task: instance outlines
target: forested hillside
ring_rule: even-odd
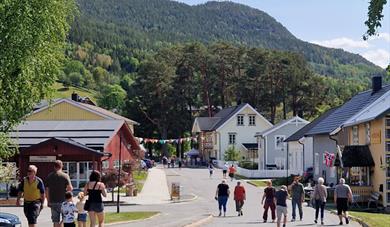
[[[193,41],[199,41],[205,43],[210,43],[218,41],[227,41],[232,43],[254,47],[258,47],[297,52],[303,55],[317,73],[342,78],[352,78],[366,81],[367,77],[382,70],[359,55],[349,53],[339,49],[326,48],[299,40],[295,37],[281,24],[264,12],[247,6],[229,2],[211,2],[196,6],[191,6],[173,1],[162,0],[78,0],[80,10],[80,14],[73,26],[70,36],[71,41],[80,44],[86,41],[105,49],[111,49],[120,46],[139,49],[155,49],[168,43],[173,43]]]

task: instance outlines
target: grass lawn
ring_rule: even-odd
[[[53,93],[53,97],[56,98],[71,98],[71,93],[72,95],[73,91],[77,93],[80,96],[84,97],[88,97],[93,101],[95,102],[96,100],[96,92],[94,91],[83,88],[79,88],[71,86],[67,87],[68,88],[64,87],[62,83],[55,82],[53,85],[54,92]]]
[[[267,181],[261,180],[252,180],[247,183],[250,183],[257,186],[258,187],[266,187],[267,185],[267,183],[266,185]]]
[[[138,191],[138,193],[142,191],[143,185],[147,177],[148,173],[147,171],[140,170],[142,171],[135,170],[137,171],[133,171],[133,177],[136,184],[136,187]]]
[[[114,212],[109,212],[105,213],[105,220],[104,222],[105,224],[122,222],[138,220],[142,220],[153,216],[159,213],[160,212],[151,212],[147,211],[149,212],[122,212],[118,213]],[[87,226],[89,226],[89,220],[88,218]]]
[[[353,211],[349,212],[350,215],[356,217],[360,219],[364,222],[370,226],[381,227],[386,227],[390,226],[390,215],[388,214],[372,213],[362,212],[358,212]]]

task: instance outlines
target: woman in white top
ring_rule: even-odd
[[[318,180],[318,184],[314,187],[313,198],[315,201],[315,218],[314,222],[317,223],[318,216],[319,212],[319,209],[321,209],[321,222],[322,226],[324,224],[323,220],[324,216],[324,209],[326,201],[327,195],[327,190],[325,186],[323,185],[324,181],[325,180],[321,177],[319,177]]]

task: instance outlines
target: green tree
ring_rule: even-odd
[[[7,0],[0,2],[0,48],[1,52],[0,57],[0,90],[2,94],[0,96],[0,131],[6,132],[15,126],[26,114],[30,112],[35,104],[49,94],[49,87],[54,83],[55,79],[59,72],[61,62],[63,58],[63,48],[65,39],[76,8],[74,0],[59,0],[55,1],[49,0]],[[2,142],[0,145],[0,156],[7,148],[7,144]],[[1,134],[3,137],[7,134]]]
[[[368,18],[365,22],[366,27],[367,25],[367,30],[363,37],[364,40],[367,40],[369,36],[375,35],[377,33],[377,29],[382,26],[381,25],[381,21],[384,17],[383,13],[383,9],[387,2],[387,0],[370,0],[369,6],[368,9]]]
[[[233,146],[229,146],[227,150],[225,151],[224,156],[224,160],[227,161],[238,161],[240,158],[240,154],[239,150],[238,150]]]
[[[125,90],[119,85],[115,84],[116,85],[108,85],[103,87],[97,100],[99,106],[103,106],[102,107],[110,110],[114,110],[114,112],[121,112],[122,109],[125,102],[126,95],[127,95]]]

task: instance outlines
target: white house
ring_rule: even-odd
[[[272,127],[272,124],[250,105],[245,103],[239,105],[223,109],[212,117],[197,117],[194,122],[192,129],[192,133],[200,135],[199,136],[200,151],[204,160],[209,160],[210,158],[214,158],[218,160],[224,160],[224,156],[225,152],[230,146],[240,151],[242,161],[245,160],[257,159],[257,148],[255,153],[253,150],[257,145],[256,139],[254,136],[256,132],[263,131]]]
[[[287,120],[284,120],[270,128],[261,132],[256,133],[255,136],[257,138],[259,154],[258,162],[259,170],[273,169],[284,170],[288,169],[293,170],[295,174],[299,174],[303,172],[304,160],[304,155],[302,147],[297,143],[286,143],[285,140],[290,136],[302,128],[309,123],[309,122],[297,116]]]

